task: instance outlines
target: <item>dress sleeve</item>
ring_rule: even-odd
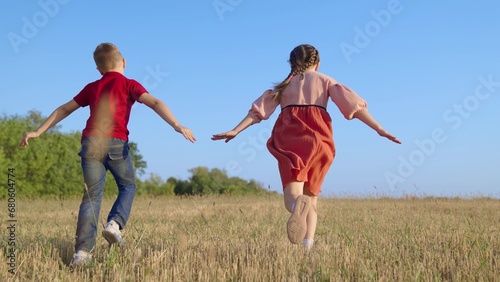
[[[279,102],[273,97],[271,88],[264,92],[258,99],[254,101],[251,108],[247,114],[253,119],[253,124],[258,123],[269,118],[273,113],[279,104]]]
[[[349,120],[353,119],[355,113],[362,110],[366,109],[367,105],[366,101],[362,99],[359,95],[349,88],[339,83],[337,83],[329,88],[329,95],[331,99],[337,106],[345,118]]]

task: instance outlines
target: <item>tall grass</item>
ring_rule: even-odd
[[[0,263],[0,281],[496,281],[500,275],[499,259],[500,245],[500,200],[484,198],[464,200],[432,198],[382,199],[320,199],[318,225],[314,249],[306,254],[300,246],[289,244],[285,229],[288,216],[280,196],[260,197],[221,197],[167,198],[139,198],[135,201],[131,217],[124,233],[126,248],[109,248],[98,230],[98,243],[94,252],[95,260],[90,267],[71,271],[69,265],[74,251],[73,246],[79,200],[58,201],[42,200],[18,201],[16,238],[17,248],[17,274],[10,274],[6,263]],[[103,225],[113,200],[106,199],[101,212],[100,221]],[[5,261],[7,242],[3,239],[2,246]]]

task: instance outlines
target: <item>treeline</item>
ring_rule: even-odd
[[[7,180],[8,169],[14,169],[15,185],[18,196],[32,198],[37,197],[61,198],[77,196],[81,196],[84,188],[79,156],[81,132],[62,133],[57,126],[49,130],[36,139],[31,139],[28,149],[19,147],[19,143],[24,132],[36,129],[45,119],[39,112],[31,111],[25,116],[15,115],[11,116],[3,115],[0,119],[0,165]],[[151,174],[145,181],[139,178],[144,175],[147,164],[140,154],[137,143],[129,142],[137,179],[137,194],[156,196],[165,195],[202,195],[225,194],[236,194],[240,195],[269,193],[259,183],[253,180],[247,181],[237,177],[230,177],[223,171],[216,168],[198,167],[190,169],[191,176],[186,180],[178,179],[171,177],[166,180],[157,175]],[[117,191],[112,175],[108,171],[104,195],[115,195]],[[0,189],[0,198],[5,198],[7,194],[7,189]]]

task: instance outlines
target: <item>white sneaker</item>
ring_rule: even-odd
[[[121,236],[121,232],[120,231],[119,226],[114,220],[110,220],[107,224],[105,228],[102,232],[102,234],[107,241],[110,245],[114,244],[118,244],[122,246],[124,245],[124,242]]]
[[[81,266],[85,266],[91,263],[92,261],[92,254],[82,250],[80,250],[73,255],[73,259],[70,264],[70,266],[74,267]]]

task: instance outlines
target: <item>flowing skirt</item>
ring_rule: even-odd
[[[281,180],[284,189],[291,182],[305,182],[304,189],[304,194],[312,196],[317,196],[321,191],[322,184],[327,173],[334,159],[335,153],[335,149],[333,140],[332,123],[330,116],[324,108],[310,105],[304,106],[300,105],[298,106],[288,106],[283,109],[279,116],[273,129],[272,134],[267,143],[267,147],[271,154],[277,159],[278,163]]]

